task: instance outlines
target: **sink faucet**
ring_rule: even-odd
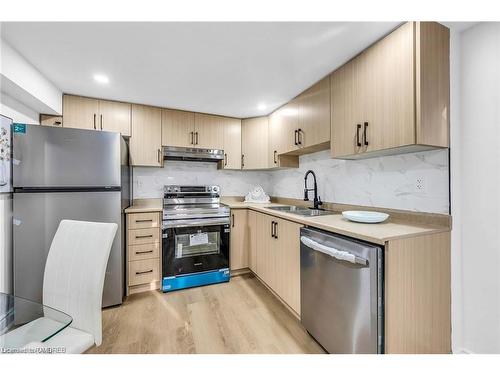
[[[305,175],[304,180],[304,201],[309,201],[308,192],[312,190],[314,191],[314,198],[313,203],[314,209],[319,209],[319,206],[323,204],[318,196],[316,177],[314,171],[310,170],[308,170]],[[307,181],[308,177],[311,173],[312,174],[314,181],[314,186],[312,189],[307,187]]]

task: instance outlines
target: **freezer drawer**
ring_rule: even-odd
[[[383,353],[383,253],[380,247],[313,229],[302,227],[300,256],[301,268],[301,321],[309,333],[330,353]]]
[[[122,244],[123,218],[121,207],[121,192],[114,192],[14,193],[13,211],[14,281],[14,292],[18,296],[37,301],[42,301],[43,275],[47,256],[53,237],[61,220],[66,219],[103,222],[113,222],[119,225],[112,247],[106,271],[103,296],[103,307],[122,303],[124,287],[124,257]]]

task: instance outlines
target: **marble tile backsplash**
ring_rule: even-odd
[[[328,150],[300,157],[300,168],[292,170],[282,170],[273,172],[271,195],[303,199],[304,177],[307,170],[312,169],[317,176],[318,190],[322,200],[330,202],[390,208],[426,212],[443,213],[447,214],[449,209],[448,149],[359,160],[341,160],[331,159]],[[416,178],[423,178],[423,189],[416,190]],[[313,187],[313,180],[311,175],[308,181],[309,186]]]
[[[269,195],[303,199],[304,173],[311,168],[317,176],[319,194],[324,201],[349,204],[382,207],[423,212],[449,213],[449,185],[448,150],[435,150],[424,152],[359,160],[331,160],[329,151],[324,151],[300,157],[300,168],[275,171],[231,171],[217,170],[216,164],[172,161],[166,161],[164,169],[134,167],[134,198],[161,197],[163,184],[219,184],[223,195],[244,195],[255,185],[260,184]],[[416,189],[417,177],[423,180],[422,189]],[[312,176],[308,182],[312,188]]]
[[[270,191],[272,185],[270,179],[272,175],[266,171],[261,172],[257,171],[240,171],[218,170],[216,163],[203,162],[170,161],[166,160],[163,168],[134,167],[133,172],[133,182],[134,198],[155,198],[162,197],[162,190],[164,185],[219,185],[221,189],[221,194],[228,196],[242,196],[247,194],[253,186],[260,184],[266,191]]]

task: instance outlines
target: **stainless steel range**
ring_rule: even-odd
[[[164,187],[162,234],[163,255],[162,262],[163,268],[162,290],[166,292],[191,287],[229,281],[229,245],[230,223],[230,211],[228,207],[220,203],[220,186],[190,186],[168,185]]]

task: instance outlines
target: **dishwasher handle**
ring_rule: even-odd
[[[300,239],[303,244],[312,249],[320,252],[330,256],[336,259],[359,265],[366,266],[368,265],[368,260],[354,255],[346,251],[342,251],[319,243],[305,236],[301,236]]]

